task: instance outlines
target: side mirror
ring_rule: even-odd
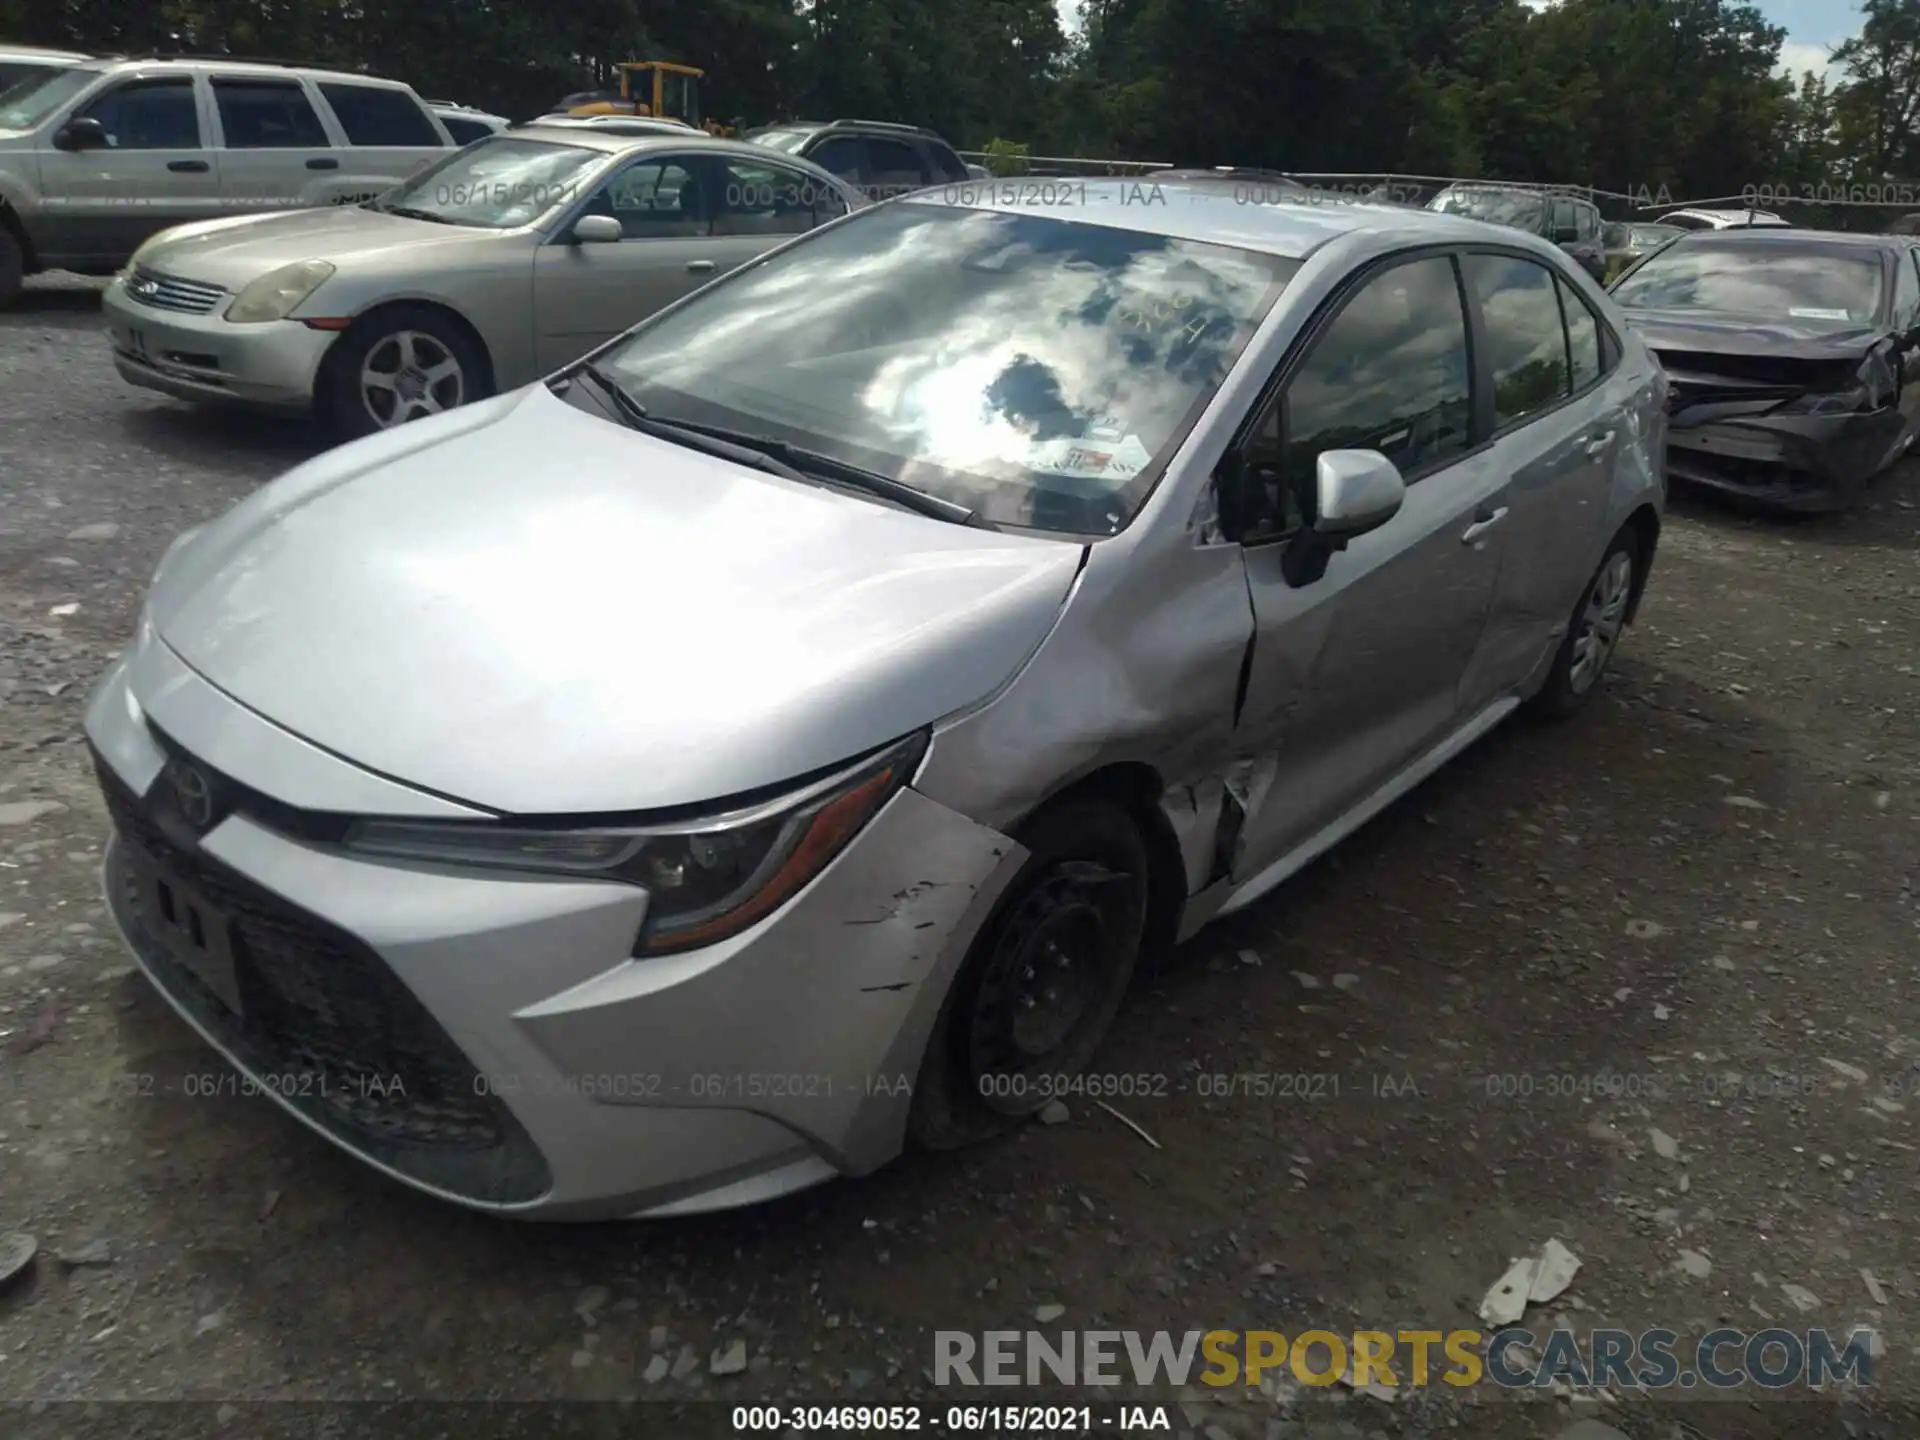
[[[573,226],[571,236],[572,242],[589,244],[618,243],[625,237],[619,220],[610,215],[583,215]]]
[[[1333,554],[1345,549],[1350,540],[1383,526],[1398,513],[1405,499],[1405,484],[1395,464],[1382,453],[1371,450],[1335,450],[1321,453],[1316,460],[1316,513],[1313,522],[1295,535],[1283,557],[1283,573],[1289,584],[1297,587],[1317,581],[1324,573]]]
[[[55,148],[67,151],[79,151],[91,148],[106,148],[109,144],[109,138],[101,121],[93,117],[79,117],[70,120],[56,132],[52,139]]]

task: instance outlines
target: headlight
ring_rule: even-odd
[[[308,260],[283,266],[257,278],[242,289],[226,311],[225,318],[234,323],[260,323],[283,320],[335,272],[335,266],[323,260]]]
[[[650,902],[634,954],[653,956],[709,945],[743,931],[779,907],[821,872],[913,773],[928,740],[924,731],[824,779],[770,801],[705,819],[655,827],[536,828],[526,823],[361,821],[352,825],[343,843],[350,851],[399,859],[597,878],[631,883],[647,890]]]

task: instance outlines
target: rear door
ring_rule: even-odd
[[[211,218],[221,213],[222,198],[215,156],[208,146],[201,99],[192,75],[176,71],[166,75],[133,76],[106,89],[67,118],[97,118],[108,136],[108,146],[74,152],[47,148],[39,155],[42,191],[47,198],[46,223],[40,237],[45,258],[92,266],[123,263],[146,238],[170,225]]]
[[[320,81],[315,85],[339,132],[337,186],[327,198],[337,203],[355,203],[380,193],[426,165],[444,157],[448,145],[426,110],[409,90],[396,86],[381,86],[345,81]]]
[[[1910,427],[1920,415],[1920,268],[1920,250],[1902,244],[1895,251],[1895,279],[1891,322],[1899,347],[1900,361],[1899,374],[1901,383],[1898,404]]]
[[[538,364],[544,373],[561,367],[711,278],[717,269],[711,240],[715,207],[700,156],[652,152],[624,163],[590,193],[536,253],[534,279]],[[618,243],[573,243],[569,237],[572,225],[588,214],[612,216],[620,221],[624,238]]]
[[[1572,286],[1557,277],[1549,263],[1520,253],[1486,250],[1464,256],[1469,296],[1475,308],[1477,347],[1492,400],[1493,457],[1511,482],[1504,500],[1507,549],[1480,664],[1463,680],[1462,706],[1471,710],[1520,685],[1559,641],[1581,591],[1607,519],[1611,469],[1629,440],[1631,384],[1618,373],[1619,341]]]
[[[788,239],[847,212],[848,205],[835,190],[805,172],[781,165],[777,161],[713,156],[704,161],[710,172],[708,193],[714,197],[712,237],[704,255],[689,265],[694,274],[689,289],[727,272]]]
[[[210,81],[219,130],[219,167],[222,198],[228,210],[241,213],[300,208],[324,203],[338,189],[334,182],[341,168],[340,156],[310,94],[297,77],[214,74]]]
[[[1303,353],[1283,364],[1274,392],[1240,444],[1241,470],[1267,498],[1244,554],[1257,631],[1239,728],[1241,753],[1266,757],[1268,778],[1251,794],[1233,878],[1244,881],[1307,840],[1452,731],[1460,721],[1461,679],[1475,664],[1508,534],[1493,517],[1504,513],[1507,478],[1486,445],[1475,446],[1473,349],[1456,260],[1448,251],[1428,251],[1370,268],[1313,328]],[[1285,577],[1281,561],[1289,538],[1313,517],[1315,460],[1326,449],[1374,448],[1395,462],[1407,484],[1406,500],[1396,517],[1334,555],[1321,578],[1295,588]]]

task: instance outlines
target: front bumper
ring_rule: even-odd
[[[1870,479],[1900,454],[1896,447],[1909,439],[1905,417],[1894,408],[1867,413],[1826,416],[1755,416],[1685,425],[1684,411],[1669,424],[1668,469],[1670,477],[1781,510],[1822,511],[1843,509],[1854,503]]]
[[[295,320],[236,326],[224,320],[219,313],[189,314],[142,305],[129,298],[123,281],[117,278],[103,294],[102,309],[107,318],[115,368],[127,382],[189,401],[240,403],[294,414],[310,410],[320,366],[337,333],[311,329]]]
[[[476,1209],[524,1218],[587,1219],[690,1213],[753,1202],[881,1165],[899,1152],[921,1052],[954,969],[1024,852],[1011,842],[907,788],[806,890],[749,932],[704,950],[639,962],[629,956],[647,897],[625,884],[492,874],[374,861],[305,835],[273,806],[274,742],[307,778],[316,752],[286,732],[223,751],[218,733],[240,709],[151,639],[109,672],[88,707],[87,728],[117,831],[105,867],[111,914],[142,969],[176,1010],[270,1099],[353,1155],[415,1188]],[[237,1015],[167,930],[174,900],[208,910],[228,940]],[[169,756],[187,756],[238,795],[233,810],[197,837],[166,799]],[[174,884],[157,904],[154,873]]]

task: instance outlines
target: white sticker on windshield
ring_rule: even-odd
[[[1088,440],[1059,439],[1035,445],[1026,460],[1034,470],[1078,478],[1123,481],[1139,473],[1151,460],[1151,455],[1136,435],[1129,434],[1117,444],[1094,443]]]
[[[1805,307],[1790,307],[1789,315],[1794,318],[1845,321],[1852,318],[1850,312],[1844,309]]]

